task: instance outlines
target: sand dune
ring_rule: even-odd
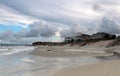
[[[78,47],[74,47],[70,48],[72,47],[61,46],[57,47],[58,46],[47,46],[49,47],[44,46],[43,47],[39,47],[34,50],[35,51],[30,52],[30,54],[39,56],[48,57],[70,57],[85,56],[101,56],[112,55],[112,53],[109,53],[105,51],[107,49],[105,48],[99,48],[85,47],[80,47],[82,48]]]
[[[83,56],[99,56],[110,55],[112,54],[105,51],[106,50],[108,49],[104,47],[109,44],[111,41],[112,40],[107,40],[109,41],[102,41],[91,43],[85,46],[81,47],[79,45],[69,46],[71,45],[57,46],[40,46],[35,49],[29,54],[35,55],[47,57],[68,57]]]

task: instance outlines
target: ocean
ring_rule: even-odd
[[[23,51],[31,50],[35,47],[29,46],[0,46],[0,56],[3,55],[7,55],[17,53]]]

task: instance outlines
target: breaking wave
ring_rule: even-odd
[[[3,55],[8,55],[12,54],[23,51],[32,50],[34,48],[30,46],[1,46],[0,49],[0,56]]]

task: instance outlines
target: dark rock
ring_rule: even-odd
[[[52,50],[48,50],[46,51],[50,51]]]

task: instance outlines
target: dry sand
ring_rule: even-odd
[[[69,68],[64,69],[56,73],[54,76],[120,76],[120,65],[119,67],[120,63],[120,60],[113,60],[115,61],[103,62],[90,65],[82,66],[81,66]]]
[[[58,52],[58,48],[57,47],[53,47],[55,48],[51,50],[51,48],[50,46],[47,52],[47,49],[43,49],[39,48],[36,49],[32,52],[30,54],[39,56],[48,57],[71,57],[84,56],[103,56],[114,55],[111,53],[109,53],[102,50],[106,50],[102,48],[98,48],[100,49],[97,48],[89,48],[87,47],[86,49],[84,48],[79,49],[81,48],[77,49],[79,48],[73,48],[75,49],[71,48],[73,49],[68,48],[70,49],[60,50]]]
[[[105,47],[113,41],[114,40],[107,40],[105,41],[101,41],[88,43],[87,47],[88,46],[93,47]]]
[[[104,47],[109,44],[111,41],[112,40],[107,40],[109,41],[101,41],[93,43],[87,44],[86,46],[80,47],[79,45],[69,46],[71,45],[57,46],[40,46],[35,49],[29,54],[35,55],[47,57],[69,57],[84,56],[101,56],[112,55],[112,54],[105,51],[106,50],[108,49]]]

